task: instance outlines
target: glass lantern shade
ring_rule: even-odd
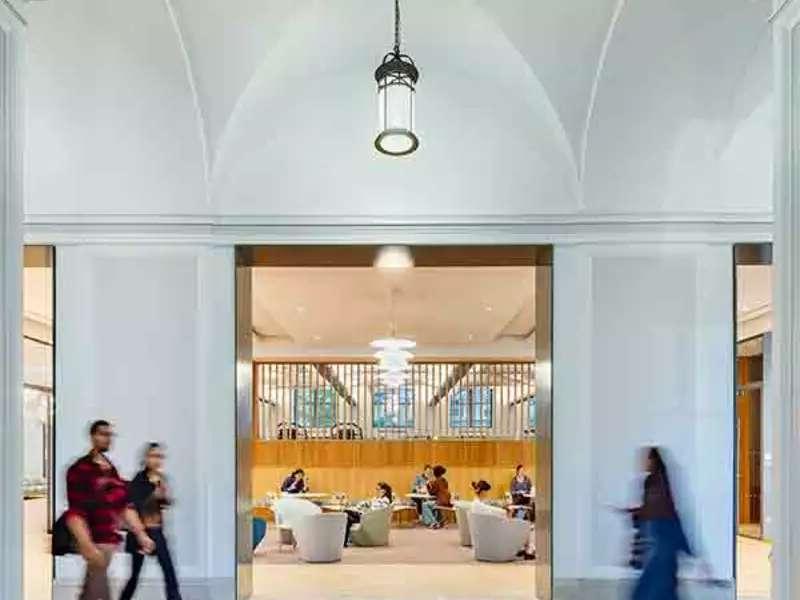
[[[412,60],[404,55],[389,53],[375,72],[375,76],[378,86],[378,102],[379,132],[375,140],[375,148],[383,154],[395,156],[403,156],[413,152],[419,147],[419,140],[415,133],[415,86],[418,80],[418,72]]]

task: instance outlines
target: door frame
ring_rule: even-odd
[[[497,243],[447,244],[407,243],[415,254],[416,266],[511,266],[528,264],[536,269],[535,304],[537,328],[535,347],[537,365],[542,355],[544,367],[541,387],[537,376],[536,511],[544,525],[536,528],[537,563],[535,588],[537,600],[551,600],[553,587],[553,480],[553,363],[552,359],[554,310],[553,302],[554,244]],[[251,327],[252,267],[257,266],[328,266],[325,253],[345,250],[342,262],[335,266],[372,266],[377,247],[393,243],[356,244],[343,241],[338,243],[275,245],[265,244],[240,244],[235,246],[236,312],[236,511],[236,599],[245,600],[253,594],[253,553],[249,535],[252,519],[250,486],[252,466],[252,443],[253,359],[251,349],[240,348]],[[469,254],[472,249],[481,257],[462,259],[458,253]],[[540,320],[545,322],[544,336],[538,325]]]

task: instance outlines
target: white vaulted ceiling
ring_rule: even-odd
[[[59,0],[30,6],[27,213],[133,213],[187,215],[394,215],[398,216],[552,214],[584,212],[762,212],[770,210],[771,144],[769,0],[543,0],[403,0],[404,46],[419,64],[418,127],[422,141],[421,151],[402,161],[378,156],[371,145],[375,130],[373,69],[391,43],[392,1],[386,0],[108,0]]]

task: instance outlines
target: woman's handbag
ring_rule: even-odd
[[[52,547],[52,554],[55,556],[62,556],[70,554],[78,554],[76,541],[72,533],[67,526],[66,519],[67,514],[65,511],[58,519],[53,526],[51,543]]]

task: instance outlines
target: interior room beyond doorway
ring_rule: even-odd
[[[304,258],[303,248],[286,265],[279,257],[251,269],[253,378],[251,484],[257,546],[254,558],[254,598],[402,598],[535,598],[536,504],[549,491],[536,486],[538,474],[536,336],[549,336],[549,326],[537,323],[535,252],[524,248],[480,262],[454,250],[438,265],[426,258],[425,248],[360,248],[342,263],[324,264]],[[476,497],[488,515],[473,515]],[[264,521],[267,531],[261,540],[258,523]]]

